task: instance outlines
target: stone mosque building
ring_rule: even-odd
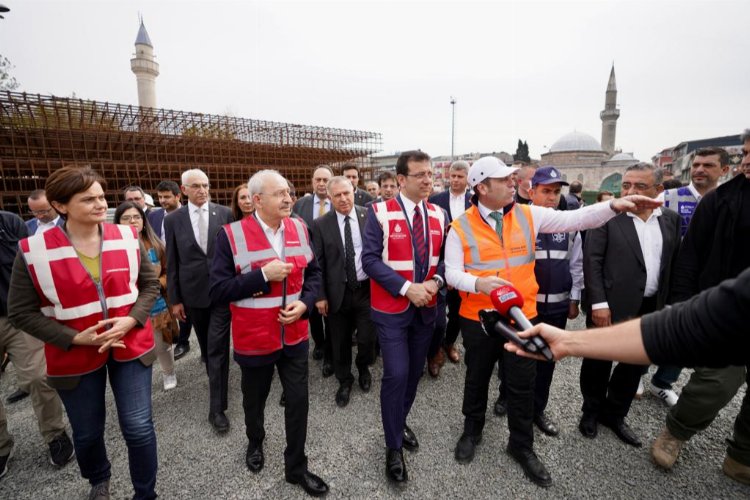
[[[584,190],[596,192],[602,190],[619,192],[622,174],[627,167],[639,162],[630,154],[615,150],[616,122],[620,113],[616,103],[617,92],[614,65],[611,70],[605,98],[605,108],[600,114],[602,125],[601,144],[592,136],[582,132],[574,131],[563,136],[553,143],[548,152],[541,155],[540,166],[552,165],[558,168],[567,182],[578,180],[583,183]]]

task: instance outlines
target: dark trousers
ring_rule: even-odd
[[[550,389],[556,363],[545,361],[537,361],[535,390],[534,395],[534,415],[541,415],[546,409],[549,397]],[[538,317],[538,322],[543,322],[562,329],[565,329],[567,321],[567,313],[559,313],[561,314],[549,315],[540,314]]]
[[[198,341],[200,351],[202,360],[206,361],[207,357],[207,341],[211,312],[211,308],[199,308],[185,307],[185,312],[189,322],[191,323],[195,330]],[[179,344],[185,345],[189,344],[189,338],[190,330],[187,330],[187,335],[184,342],[182,340],[182,331],[181,329]]]
[[[179,327],[179,334],[174,343],[178,345],[189,345],[189,339],[191,331],[193,327],[191,320],[188,316],[186,321],[178,321]],[[187,317],[187,311],[186,314]]]
[[[427,354],[428,359],[433,358],[438,352],[438,351],[443,345],[446,333],[447,318],[446,311],[446,298],[442,293],[438,293],[436,308],[437,308],[437,315],[433,332],[433,334]]]
[[[627,416],[633,399],[637,390],[645,366],[622,363],[618,363],[612,371],[612,361],[607,361],[584,358],[582,362],[580,374],[580,385],[583,398],[582,410],[584,414],[592,414],[604,419],[622,420]],[[636,316],[641,316],[655,310],[656,302],[656,297],[644,297],[641,308]],[[591,327],[590,314],[587,318],[587,325]]]
[[[308,356],[289,357],[282,354],[276,362],[256,367],[241,366],[242,377],[241,384],[246,430],[246,434],[251,444],[256,445],[262,443],[265,437],[264,420],[265,405],[270,389],[275,365],[278,370],[283,390],[286,397],[286,404],[284,408],[285,430],[287,445],[284,452],[285,472],[287,477],[297,478],[307,471],[307,459],[305,451],[309,402],[308,395]]]
[[[456,342],[460,329],[460,319],[459,312],[461,304],[461,298],[458,290],[455,289],[446,291],[447,319],[447,323],[443,345],[450,346]]]
[[[324,354],[324,363],[331,363],[332,357],[332,348],[330,326],[324,319],[317,310],[317,308],[313,308],[309,315],[308,320],[310,327],[311,336],[314,342],[314,348],[323,348]]]
[[[682,368],[674,365],[662,365],[658,367],[651,380],[651,384],[656,387],[662,389],[672,389],[672,384],[676,382],[681,374]]]
[[[109,479],[111,475],[111,467],[105,447],[105,422],[106,418],[105,395],[108,376],[116,405],[119,424],[128,449],[128,462],[135,499],[145,499],[156,498],[155,487],[158,467],[156,438],[152,416],[151,382],[152,367],[143,365],[139,359],[127,362],[117,362],[110,357],[106,365],[81,377],[78,386],[69,390],[58,389],[58,393],[65,407],[73,432],[73,440],[77,461],[82,475],[93,486]]]
[[[464,432],[470,435],[480,435],[483,430],[487,405],[489,384],[491,379],[495,363],[502,357],[502,365],[505,369],[505,388],[507,395],[509,438],[509,447],[520,450],[533,450],[533,427],[534,392],[536,373],[536,361],[514,355],[504,350],[503,346],[504,342],[498,339],[489,337],[484,333],[479,322],[461,317],[461,329],[465,351],[466,372],[462,411],[465,417]]]
[[[402,445],[403,432],[407,417],[416,396],[417,386],[423,370],[425,357],[431,340],[434,328],[434,322],[423,323],[421,316],[418,312],[410,324],[399,328],[387,324],[375,323],[380,343],[383,361],[383,375],[381,387],[381,413],[387,447],[391,449],[400,449]]]
[[[210,308],[189,308],[187,312],[191,319],[198,338],[202,356],[206,361],[206,368],[209,381],[209,413],[216,413],[225,411],[228,406],[228,381],[231,313],[227,304]]]
[[[370,314],[370,290],[369,281],[364,281],[359,288],[347,291],[344,295],[343,301],[337,313],[328,313],[327,322],[330,326],[332,353],[332,361],[336,377],[341,385],[352,385],[354,378],[351,371],[352,359],[352,334],[357,330],[357,354],[355,363],[360,371],[366,369],[374,360],[375,338],[375,327]]]

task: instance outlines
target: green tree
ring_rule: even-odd
[[[7,57],[0,55],[0,90],[8,90],[12,91],[17,89],[19,86],[19,84],[15,78],[10,73],[14,67],[11,62]]]
[[[519,139],[517,145],[516,153],[513,156],[514,161],[519,161],[527,163],[530,163],[531,159],[530,159],[528,146],[526,142]]]

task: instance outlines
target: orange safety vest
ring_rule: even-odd
[[[82,331],[103,319],[128,315],[139,294],[137,283],[140,267],[140,245],[135,229],[130,226],[109,224],[101,225],[102,241],[100,260],[100,282],[96,283],[81,262],[66,233],[59,227],[55,227],[42,234],[38,234],[20,241],[20,248],[41,303],[41,313],[77,331]],[[154,348],[154,338],[150,320],[142,327],[133,327],[122,339],[126,348],[112,349],[103,353],[98,352],[99,346],[72,345],[67,351],[49,343],[44,343],[48,377],[80,376],[97,370],[106,363],[110,355],[117,361],[124,362],[137,359]]]
[[[407,280],[414,282],[414,270],[416,265],[414,260],[411,225],[407,220],[404,210],[396,197],[386,201],[373,204],[375,215],[382,229],[384,245],[382,257],[383,262]],[[430,203],[425,202],[429,232],[428,245],[429,266],[425,281],[431,279],[436,273],[444,236],[444,215],[442,209]],[[400,295],[395,297],[371,278],[371,305],[373,309],[386,314],[398,314],[407,310],[410,303],[409,299]],[[434,307],[437,301],[436,295],[425,307]]]
[[[299,299],[302,291],[305,269],[314,257],[307,231],[302,222],[292,217],[285,218],[282,223],[284,228],[284,258],[282,259],[274,250],[256,217],[247,217],[224,226],[232,250],[235,267],[238,274],[243,274],[259,269],[274,259],[284,260],[294,266],[287,278],[286,300],[287,304]],[[308,339],[308,320],[301,319],[282,328],[278,318],[283,299],[282,282],[269,282],[270,293],[235,301],[230,304],[232,337],[235,353],[246,356],[266,355],[281,349],[285,345],[296,345]]]
[[[497,276],[510,282],[519,290],[524,299],[523,312],[529,319],[537,317],[536,302],[538,287],[534,271],[535,259],[535,238],[533,222],[530,206],[516,203],[511,210],[503,216],[503,239],[501,243],[496,232],[482,217],[478,207],[474,205],[452,223],[451,228],[459,237],[463,246],[464,270],[468,273],[478,277]],[[493,308],[490,297],[481,293],[460,292],[462,300],[459,315],[468,319],[478,321],[479,310]]]

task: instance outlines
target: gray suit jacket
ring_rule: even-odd
[[[641,306],[646,283],[646,267],[633,221],[627,214],[620,214],[601,227],[587,231],[584,252],[584,277],[586,292],[584,309],[590,314],[592,304],[608,302],[613,323],[623,321],[637,316]],[[657,310],[667,304],[673,265],[680,245],[680,218],[674,211],[662,209],[662,214],[658,219],[663,239],[659,278],[659,288],[657,294]]]
[[[361,207],[366,206],[369,202],[373,201],[373,197],[366,191],[362,189],[357,188],[354,194],[354,200],[355,204]]]
[[[200,308],[207,308],[211,306],[209,294],[209,271],[213,256],[216,237],[222,226],[233,221],[230,209],[226,207],[209,202],[208,252],[204,253],[195,237],[187,204],[166,216],[164,220],[165,242],[167,253],[167,282],[168,298],[171,304],[182,304],[187,307]]]
[[[329,313],[335,313],[340,309],[344,295],[347,291],[346,285],[345,256],[344,246],[335,210],[333,210],[322,217],[316,219],[313,225],[313,240],[316,256],[323,273],[323,287],[321,287],[318,300],[328,299]],[[359,223],[360,234],[363,236],[367,210],[362,207],[355,205],[356,217]]]

